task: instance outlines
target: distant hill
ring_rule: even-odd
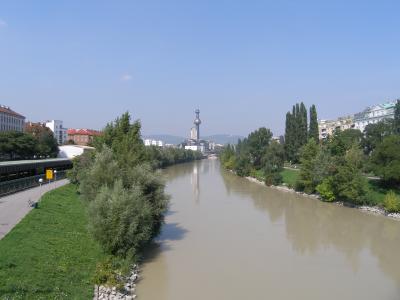
[[[219,144],[236,144],[238,140],[238,139],[242,139],[245,137],[237,135],[221,134],[217,134],[215,135],[206,136],[200,137],[203,139],[213,141]],[[175,144],[175,145],[183,142],[186,138],[184,137],[177,136],[165,134],[156,134],[154,135],[149,135],[143,136],[143,139],[150,139],[159,140],[163,141],[168,144]]]
[[[245,137],[238,135],[220,134],[215,134],[217,135],[212,135],[203,137],[203,139],[213,141],[219,144],[237,144],[237,143],[239,139],[243,139]]]

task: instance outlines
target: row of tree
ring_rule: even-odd
[[[131,122],[130,114],[126,113],[106,126],[101,137],[96,138],[94,142],[95,150],[85,154],[74,160],[74,167],[69,173],[69,177],[73,183],[78,184],[82,199],[87,203],[89,215],[89,227],[94,237],[101,245],[105,252],[109,254],[113,261],[124,261],[129,264],[138,257],[148,243],[159,233],[168,204],[168,197],[164,191],[164,184],[156,168],[176,163],[202,158],[199,154],[184,150],[174,149],[162,149],[144,146],[140,133],[141,125],[139,121]],[[98,278],[99,283],[114,282],[117,276],[111,269],[110,272]],[[106,265],[116,266],[115,262]]]
[[[24,132],[8,131],[10,132],[0,132],[0,160],[30,159],[35,158],[41,158],[56,157],[58,153],[58,145],[51,130],[43,126],[40,130],[35,130]]]
[[[286,116],[285,143],[285,151],[286,159],[291,162],[296,163],[299,161],[300,150],[307,142],[311,138],[318,142],[319,138],[319,135],[317,113],[315,105],[310,106],[309,115],[310,122],[308,122],[307,110],[303,102],[294,105],[291,112],[287,112]]]
[[[370,196],[371,192],[365,173],[381,177],[379,183],[383,186],[383,190],[398,190],[400,186],[400,101],[396,103],[394,119],[382,121],[378,123],[368,125],[363,133],[355,129],[350,129],[343,131],[337,130],[333,135],[322,141],[318,139],[319,134],[316,108],[313,104],[310,109],[310,123],[307,122],[307,110],[303,103],[293,105],[293,111],[286,114],[286,121],[285,142],[283,146],[271,141],[272,133],[267,129],[261,127],[235,146],[228,145],[221,154],[221,162],[225,167],[234,171],[241,176],[253,176],[264,180],[268,184],[279,184],[282,180],[281,173],[285,161],[300,163],[300,176],[294,188],[309,193],[319,193],[326,201],[343,200],[357,204],[366,204],[377,205]],[[400,211],[400,200],[394,192],[389,192],[388,199],[384,204],[388,211]]]
[[[280,184],[282,179],[280,172],[283,170],[285,153],[283,146],[276,141],[272,141],[272,132],[268,129],[263,127],[249,134],[247,138],[240,140],[236,146],[228,145],[221,153],[220,158],[222,163],[226,168],[234,171],[240,176],[251,176],[264,179],[267,184]]]

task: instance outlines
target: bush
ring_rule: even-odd
[[[385,209],[390,213],[396,213],[400,212],[400,198],[396,194],[394,191],[389,191],[385,197],[383,204]]]
[[[333,190],[332,183],[332,182],[330,178],[326,178],[323,182],[316,187],[316,190],[325,201],[333,202],[336,198]]]
[[[117,180],[113,187],[103,186],[93,202],[91,202],[89,208],[90,224],[90,229],[94,236],[100,243],[107,253],[124,257],[128,255],[134,257],[138,252],[152,237],[153,222],[151,205],[144,197],[138,186],[130,189],[124,189],[121,180]]]
[[[265,183],[267,186],[274,185],[278,185],[282,184],[282,176],[279,172],[276,172],[272,173],[266,174],[265,179]]]
[[[332,179],[332,184],[335,195],[340,199],[346,200],[355,204],[362,204],[365,202],[367,191],[367,182],[365,178],[359,170],[353,168],[348,165],[344,165],[339,167],[336,175]]]

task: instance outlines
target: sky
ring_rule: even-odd
[[[63,120],[65,127],[100,129],[125,111],[129,111],[135,119],[141,119],[143,134],[169,134],[187,136],[192,125],[195,108],[201,109],[202,133],[207,135],[221,133],[245,135],[262,126],[269,128],[277,135],[284,133],[285,114],[294,103],[302,101],[307,105],[316,104],[319,118],[329,119],[361,111],[367,106],[400,98],[400,1],[341,1],[301,1],[203,0],[199,1],[133,0],[103,1],[1,0],[0,5],[0,103],[26,116],[28,121]]]

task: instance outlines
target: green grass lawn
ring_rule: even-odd
[[[100,246],[92,239],[87,230],[87,221],[86,210],[79,198],[74,185],[67,185],[46,194],[42,199],[38,208],[32,211],[7,235],[0,242],[0,299],[93,299],[93,278],[97,262],[104,258]]]
[[[294,187],[297,180],[298,180],[299,176],[299,171],[297,170],[288,169],[284,169],[281,173],[283,181],[283,183],[287,184],[289,186]]]
[[[368,204],[373,205],[379,205],[383,203],[386,194],[391,190],[393,190],[396,194],[400,196],[400,190],[395,188],[389,188],[382,186],[378,180],[368,180],[368,189],[367,200]]]

